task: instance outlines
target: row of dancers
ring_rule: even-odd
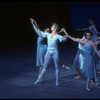
[[[78,74],[79,75],[74,78],[79,78],[80,80],[81,76],[80,73],[80,69],[82,69],[83,61],[84,56],[83,55],[84,51],[83,53],[84,49],[84,45],[80,43],[79,42],[78,49],[74,62],[74,66]],[[92,37],[91,39],[94,43],[95,41],[96,46],[97,48],[97,46],[100,42],[99,43],[100,37],[97,36],[100,35],[100,32],[97,31],[95,24],[95,19],[94,18],[90,18],[89,21],[90,26],[87,28],[83,28],[81,29],[77,28],[77,31],[81,31],[86,32],[87,31],[92,32]],[[85,40],[85,36],[83,36],[82,40]],[[95,56],[95,52],[93,52],[94,57]],[[100,71],[99,71],[96,73],[100,74]],[[78,67],[79,65],[80,67],[81,68]],[[99,51],[100,53],[100,50]],[[100,64],[100,61],[99,62]]]
[[[84,72],[87,78],[86,90],[89,91],[90,91],[89,85],[92,79],[92,82],[94,82],[97,88],[100,88],[98,83],[95,79],[97,78],[96,73],[96,65],[94,59],[94,51],[100,58],[100,54],[97,49],[96,46],[97,45],[100,43],[100,41],[94,41],[92,40],[93,36],[93,33],[90,31],[92,30],[95,29],[96,29],[94,25],[90,28],[91,30],[89,31],[85,32],[83,37],[82,39],[78,38],[71,37],[66,31],[65,28],[62,28],[60,32],[58,32],[59,27],[58,24],[54,23],[53,24],[51,27],[51,33],[48,31],[50,31],[49,29],[43,30],[45,31],[40,31],[40,30],[35,20],[31,18],[30,17],[31,24],[32,22],[33,27],[38,35],[37,48],[37,61],[36,66],[41,66],[39,72],[38,79],[33,83],[35,84],[39,84],[37,83],[41,82],[42,77],[46,71],[47,68],[49,64],[51,58],[53,58],[55,67],[56,81],[56,86],[59,86],[59,67],[58,69],[59,64],[60,64],[68,69],[70,69],[69,67],[64,65],[59,59],[58,45],[58,41],[62,42],[67,40],[69,38],[74,41],[79,43],[79,48],[82,47],[82,48],[78,50],[77,56],[75,57],[74,64],[75,67],[77,72],[78,72],[78,76],[75,78],[79,78],[81,77],[80,72],[80,68]],[[83,55],[83,59],[81,59],[81,65],[79,65],[79,54],[82,58]],[[47,38],[47,45],[44,44],[43,39],[46,38]],[[67,35],[62,36],[59,34],[57,34],[61,32],[63,32]],[[98,34],[100,33],[96,31],[97,35]],[[84,48],[84,50],[81,49]]]

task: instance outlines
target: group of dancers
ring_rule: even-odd
[[[78,38],[71,37],[66,31],[65,28],[62,28],[61,31],[58,32],[59,27],[58,24],[54,23],[53,24],[51,27],[51,32],[50,34],[50,30],[48,27],[46,30],[42,31],[40,31],[40,29],[35,20],[31,18],[30,19],[32,25],[39,37],[38,36],[37,45],[37,59],[36,66],[40,66],[38,78],[34,83],[35,84],[39,84],[37,83],[41,82],[42,77],[46,71],[47,68],[50,62],[50,59],[53,58],[55,67],[56,81],[56,86],[59,86],[59,64],[61,64],[61,66],[69,70],[70,68],[62,63],[59,58],[58,45],[59,40],[61,42],[66,41],[68,38],[74,41],[79,43],[78,48],[79,48],[76,56],[74,62],[74,66],[78,74],[78,76],[74,78],[76,78],[81,79],[80,70],[81,68],[87,78],[86,90],[89,91],[90,91],[89,85],[91,81],[94,82],[97,88],[100,88],[98,82],[99,81],[96,81],[97,76],[96,65],[94,59],[95,52],[100,58],[100,54],[98,50],[97,51],[97,46],[100,42],[100,41],[98,41],[100,38],[96,35],[99,34],[100,34],[99,32],[97,32],[94,22],[94,19],[90,19],[91,26],[89,28],[79,29],[76,30],[83,30],[85,31],[84,35],[82,39]],[[59,34],[57,34],[61,32],[64,32],[65,34],[66,35],[62,36]],[[46,45],[43,41],[45,37],[47,39],[47,43]]]

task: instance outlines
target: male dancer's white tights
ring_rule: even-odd
[[[42,71],[40,75],[34,84],[37,84],[39,82],[46,71],[46,69],[48,65],[51,58],[52,57],[54,61],[55,68],[56,80],[56,86],[60,85],[59,84],[58,79],[59,81],[59,72],[58,65],[59,57],[58,50],[47,50],[47,53],[46,53],[44,62]]]

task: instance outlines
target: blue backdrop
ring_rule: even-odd
[[[98,1],[74,1],[76,2],[72,1],[74,2],[70,2],[70,7],[69,5],[70,9],[70,19],[72,28],[84,28],[89,26],[89,18],[93,18],[91,17],[95,18],[95,23],[98,31],[100,31],[100,2]]]

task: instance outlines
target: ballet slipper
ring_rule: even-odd
[[[41,82],[41,79],[37,79],[34,83],[34,85],[39,84],[37,83]]]
[[[66,66],[65,67],[68,71],[70,68]]]
[[[77,75],[79,76],[73,77],[76,79],[81,79],[81,76]]]
[[[70,69],[70,68],[64,65],[62,67],[68,70]]]
[[[89,93],[91,90],[87,87],[86,88],[86,89]]]

